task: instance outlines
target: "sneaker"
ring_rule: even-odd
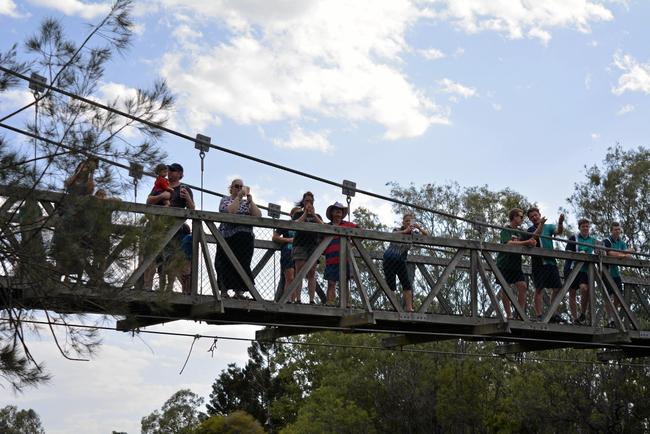
[[[616,323],[614,321],[610,321],[607,325],[608,328],[616,328]]]
[[[550,322],[555,323],[560,323],[564,322],[562,318],[559,314],[556,314],[551,317]]]
[[[315,305],[316,304],[314,300],[310,300],[309,303],[311,305]]]
[[[586,317],[584,313],[581,313],[577,321],[581,324],[587,323],[586,322]]]
[[[536,317],[536,321],[538,322],[542,322],[543,318],[542,315],[537,315]]]

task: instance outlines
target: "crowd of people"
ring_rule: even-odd
[[[501,230],[500,241],[505,244],[550,249],[554,249],[553,237],[564,233],[564,214],[560,215],[556,224],[548,223],[546,218],[541,216],[540,209],[532,207],[525,213],[532,224],[524,232],[521,227],[524,219],[524,210],[516,208],[509,211],[509,224]],[[558,296],[563,285],[556,258],[550,257],[533,256],[531,260],[531,271],[534,288],[534,309],[537,320],[542,320],[543,292],[550,289],[552,301]],[[499,252],[497,256],[497,265],[506,283],[517,290],[518,305],[526,312],[526,294],[528,287],[527,279],[522,268],[522,255],[518,253]],[[583,263],[569,286],[569,307],[572,323],[580,325],[585,323],[589,309],[589,284],[588,265]],[[582,218],[578,222],[579,233],[568,238],[565,249],[574,252],[592,254],[601,243],[590,233],[590,220]],[[602,242],[606,254],[613,257],[629,257],[634,250],[621,239],[622,229],[620,223],[612,222],[610,226],[610,235]],[[613,295],[615,286],[619,293],[623,291],[623,287],[618,266],[612,265],[608,270],[613,282],[605,277],[604,280],[608,294]],[[518,314],[510,310],[510,301],[505,291],[501,290],[501,297],[508,318],[517,318]],[[563,274],[565,278],[569,278],[574,268],[578,266],[573,260],[565,260]],[[555,313],[550,319],[554,322],[563,322],[561,315]],[[577,298],[580,293],[580,314],[577,308]],[[612,314],[611,307],[605,303],[608,314]],[[614,296],[614,303],[618,306],[618,298]]]
[[[221,223],[218,231],[224,243],[218,243],[214,263],[219,288],[223,297],[247,298],[245,294],[255,284],[251,267],[255,239],[252,225],[238,224],[232,220]],[[94,232],[76,233],[84,228],[97,226],[96,222],[79,223],[88,202],[68,201],[60,210],[62,229],[54,232],[53,253],[58,267],[80,278],[83,271],[83,254],[70,254],[70,240],[79,238],[79,245],[93,254],[95,266],[85,269],[92,279],[97,278],[103,264],[101,258],[108,256],[107,242],[109,235],[104,228],[100,237]],[[317,232],[283,229],[276,229],[271,239],[280,245],[280,260],[283,282],[281,290],[286,293],[298,275],[306,277],[308,302],[314,305],[317,284],[316,271],[319,260],[312,257],[323,237]],[[171,291],[176,280],[180,281],[183,293],[191,294],[192,233],[189,226],[185,223],[144,271],[141,286],[147,290],[152,290],[154,274],[159,273],[160,289]],[[560,215],[556,223],[549,223],[535,206],[525,212],[516,207],[508,213],[509,223],[500,231],[500,242],[507,245],[555,249],[553,238],[564,233],[564,215]],[[195,209],[192,189],[181,182],[184,172],[180,163],[168,165],[160,164],[155,167],[157,178],[146,200],[146,204],[191,209]],[[383,253],[383,272],[388,288],[396,293],[398,279],[401,284],[405,311],[413,312],[413,270],[406,265],[411,243],[393,241]],[[566,251],[592,254],[598,245],[604,245],[606,254],[615,257],[628,257],[633,251],[622,238],[622,228],[618,222],[611,222],[610,236],[600,242],[590,232],[590,221],[581,218],[578,222],[579,232],[566,240]],[[533,307],[536,319],[542,320],[544,291],[549,290],[554,301],[563,285],[556,257],[534,255],[530,261],[532,282],[534,286]],[[338,202],[328,205],[325,214],[327,222],[316,211],[314,194],[307,190],[289,214],[294,222],[355,228],[355,224],[345,219],[349,212],[348,207]],[[563,274],[565,279],[575,276],[569,287],[569,310],[573,324],[584,324],[589,310],[589,280],[588,265],[565,260]],[[498,280],[513,290],[519,306],[526,313],[528,280],[523,270],[523,257],[522,253],[498,252],[497,266],[502,278]],[[260,218],[261,211],[255,202],[250,188],[240,179],[233,179],[229,186],[229,192],[220,201],[219,212]],[[340,263],[341,239],[335,235],[324,249],[324,279],[327,283],[325,305],[336,306],[337,286],[341,277]],[[98,162],[94,157],[80,164],[65,184],[67,192],[78,198],[92,195],[95,187],[93,178]],[[429,234],[416,220],[413,214],[408,213],[403,216],[401,225],[393,229],[393,233],[406,235]],[[623,292],[619,266],[611,266],[604,281],[610,296],[617,290]],[[502,289],[500,295],[506,315],[512,319],[518,319],[518,311],[513,310],[507,292]],[[300,303],[303,281],[286,298],[288,303]],[[556,312],[549,320],[562,323],[563,318]],[[155,218],[148,220],[149,233],[155,230]],[[94,195],[100,199],[106,199],[106,192],[100,189]],[[522,228],[525,215],[532,224],[526,229]],[[348,299],[340,302],[340,306],[350,306],[349,291]],[[351,279],[349,258],[345,278]],[[147,254],[147,248],[141,250],[141,262]],[[607,312],[611,315],[612,309],[606,304]],[[580,310],[576,303],[580,296]],[[619,298],[613,297],[616,306]],[[310,268],[301,273],[304,267]]]
[[[254,283],[251,265],[254,249],[254,234],[252,226],[225,222],[218,228],[227,246],[248,279],[243,278],[224,247],[218,246],[215,261],[218,283],[223,296],[228,298],[231,290],[234,298],[246,298],[245,294]],[[317,261],[309,260],[323,237],[316,232],[278,229],[273,232],[272,240],[280,245],[280,261],[284,292],[288,290],[297,275],[304,275],[307,283],[308,304],[315,304]],[[525,212],[517,207],[508,213],[509,223],[501,230],[500,240],[503,244],[554,249],[553,237],[564,234],[564,215],[560,215],[557,223],[549,223],[535,206]],[[383,254],[383,270],[388,289],[397,292],[397,279],[401,284],[405,311],[413,312],[413,271],[406,265],[411,243],[391,242]],[[180,183],[183,176],[183,167],[175,163],[169,166],[156,168],[158,177],[146,203],[194,209],[192,190]],[[553,257],[531,256],[531,274],[534,287],[533,306],[536,319],[542,320],[544,290],[550,290],[553,301],[563,287],[557,260]],[[349,208],[338,202],[328,205],[325,214],[327,221],[315,211],[313,192],[306,191],[290,213],[291,220],[302,223],[325,224],[351,228],[357,225],[345,219],[349,212]],[[497,256],[497,265],[506,283],[514,289],[519,306],[526,312],[527,304],[528,279],[523,271],[522,254],[501,252]],[[250,188],[240,179],[233,179],[229,187],[229,194],[220,199],[219,212],[260,217],[261,213],[253,198]],[[573,324],[585,323],[589,305],[587,265],[583,264],[569,288],[569,309]],[[323,252],[325,260],[324,279],[327,283],[325,304],[333,307],[336,303],[336,290],[340,277],[340,237],[334,237]],[[592,254],[598,242],[590,233],[590,222],[582,218],[578,223],[579,233],[568,238],[565,250]],[[632,251],[622,239],[620,223],[614,222],[611,226],[611,235],[603,241],[607,254],[616,257],[628,257]],[[393,229],[393,233],[406,235],[413,234],[428,235],[428,231],[415,220],[415,215],[407,213],[403,216],[401,225]],[[508,318],[518,319],[518,313],[512,310],[510,300],[503,289],[500,296]],[[608,271],[619,291],[623,290],[619,268],[613,265]],[[288,303],[301,303],[302,281],[288,297]],[[569,277],[575,264],[567,259],[564,266],[563,276]],[[161,263],[151,267],[147,275],[145,287],[150,288],[151,274]],[[525,215],[532,224],[525,230],[521,228]],[[564,321],[558,313],[550,317],[553,322]],[[609,295],[614,292],[609,280],[605,279]],[[187,233],[183,233],[175,242],[179,245]],[[185,255],[186,261],[191,259],[191,252]],[[345,278],[350,279],[350,265]],[[306,273],[300,273],[305,266],[309,267]],[[576,306],[580,295],[580,312]],[[185,292],[188,286],[187,282],[182,285]],[[349,299],[340,305],[350,303]]]

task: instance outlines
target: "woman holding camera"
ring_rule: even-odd
[[[298,275],[300,271],[304,266],[306,262],[318,245],[320,237],[318,233],[311,232],[297,231],[293,239],[293,249],[292,253],[295,265],[295,274]],[[296,204],[300,209],[292,215],[292,219],[298,222],[324,224],[320,215],[315,212],[314,203],[314,194],[308,191],[304,193],[301,201]],[[314,264],[307,273],[309,304],[315,304],[314,298],[315,296],[316,283],[315,276],[316,264]],[[294,294],[293,297],[300,299],[299,294]]]
[[[252,272],[250,267],[254,251],[254,240],[253,227],[231,223],[222,223],[219,229],[236,258],[248,276],[253,280]],[[261,217],[261,212],[253,200],[249,187],[245,186],[241,179],[234,179],[229,188],[230,195],[222,198],[219,207],[220,212]],[[218,246],[215,261],[215,268],[218,274],[218,284],[223,295],[227,297],[227,290],[232,289],[235,293],[235,298],[244,298],[243,293],[248,289],[242,278],[230,261],[222,248]]]

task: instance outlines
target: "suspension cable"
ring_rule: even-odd
[[[196,138],[151,121],[146,120],[120,110],[56,87],[52,85],[38,82],[43,87],[58,93],[119,115],[191,142],[196,144]],[[500,230],[505,229],[513,230],[508,227],[456,215],[443,211],[435,209],[365,190],[359,189],[355,186],[353,190],[358,193],[403,206],[439,215],[448,218],[487,228]],[[347,185],[289,167],[228,148],[212,144],[205,144],[210,148],[261,164],[314,180],[322,183],[341,188],[352,188]],[[0,65],[0,71],[7,73],[25,81],[33,82],[33,79],[25,75]],[[545,236],[541,238],[567,243],[566,239],[554,237]],[[635,255],[650,257],[650,254],[636,252]],[[16,131],[13,127],[9,128],[6,124],[0,123],[0,127],[4,127]],[[516,232],[527,233],[523,230],[514,230]],[[221,197],[226,195],[213,193]],[[577,242],[577,246],[584,243]],[[601,250],[610,250],[605,247]]]

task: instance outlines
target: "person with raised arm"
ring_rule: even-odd
[[[552,292],[552,300],[558,295],[562,286],[556,258],[532,256],[532,275],[535,288],[534,301],[534,309],[538,321],[542,319],[542,297],[544,289],[550,289]],[[527,215],[532,224],[528,229],[537,242],[537,247],[553,250],[554,248],[552,237],[564,233],[564,214],[560,214],[557,224],[552,224],[546,223],[546,218],[541,216],[540,209],[536,207],[532,207],[527,210]],[[555,322],[561,322],[561,315],[556,315],[551,319]]]
[[[315,250],[318,245],[320,238],[318,233],[302,231],[297,231],[293,240],[293,249],[292,254],[295,264],[295,273],[298,274],[305,265],[307,260]],[[304,193],[301,200],[296,205],[301,208],[292,215],[292,219],[297,222],[306,223],[324,224],[320,215],[316,213],[314,206],[314,194],[308,191]],[[316,281],[315,277],[316,263],[308,270],[307,275],[309,303],[315,304]],[[300,298],[299,293],[296,297]],[[301,289],[296,290],[301,292]]]
[[[405,309],[408,312],[413,312],[413,276],[409,272],[407,266],[407,260],[408,252],[411,247],[411,243],[390,242],[388,249],[384,252],[383,259],[383,269],[387,284],[390,290],[396,292],[396,278],[399,278],[402,287]],[[402,225],[393,229],[393,233],[400,234],[411,235],[418,234],[429,235],[425,228],[415,222],[414,214],[408,213],[402,217]]]
[[[251,268],[251,263],[254,251],[254,235],[252,226],[232,223],[222,223],[219,229],[235,257],[251,280],[254,280]],[[219,207],[219,212],[234,214],[261,217],[261,211],[255,203],[249,187],[245,186],[243,180],[234,178],[229,187],[229,195],[222,198]],[[244,298],[244,293],[248,288],[243,279],[229,260],[222,247],[218,246],[215,261],[215,268],[218,274],[218,283],[223,295],[227,297],[227,291],[231,289],[235,291],[235,298]]]
[[[517,291],[518,302],[524,311],[526,311],[526,292],[528,288],[527,279],[522,270],[522,255],[517,253],[511,253],[499,252],[497,256],[497,265],[507,284],[514,287]],[[535,247],[537,244],[536,238],[527,236],[519,230],[524,220],[524,211],[519,208],[513,208],[508,213],[509,221],[509,225],[503,228],[500,233],[500,242],[504,244],[519,246]],[[503,288],[500,293],[507,317],[511,318],[510,302]],[[542,228],[545,221],[543,218],[537,228]]]

